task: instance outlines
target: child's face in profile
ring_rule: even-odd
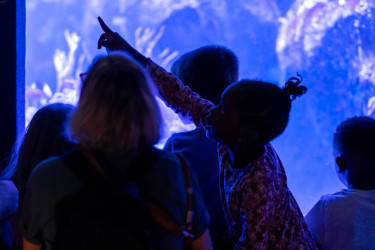
[[[233,104],[233,98],[235,98],[230,90],[230,86],[223,94],[219,105],[212,108],[210,112],[206,117],[207,124],[206,127],[207,132],[207,136],[229,146],[238,143],[241,133],[243,127],[241,123],[237,108]]]

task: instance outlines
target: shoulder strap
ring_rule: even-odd
[[[192,226],[193,208],[193,191],[190,174],[189,173],[189,169],[185,159],[182,154],[178,153],[177,155],[181,163],[182,170],[184,175],[184,179],[186,192],[187,200],[187,211],[185,223],[184,228],[184,230],[186,234],[190,234],[192,230]]]
[[[140,150],[134,159],[134,160],[131,164],[131,166],[135,166],[130,168],[129,172],[125,181],[128,182],[130,181],[135,182],[139,182],[143,177],[156,163],[159,159],[164,153],[164,151],[155,148],[150,146],[151,147],[145,147]]]
[[[85,186],[91,186],[104,185],[106,182],[106,178],[99,173],[92,165],[90,161],[82,154],[80,150],[74,148],[74,150],[67,152],[60,156],[61,158],[66,164],[73,173],[83,182]]]
[[[182,169],[184,177],[185,186],[187,198],[187,211],[185,220],[185,224],[182,226],[178,225],[171,216],[150,202],[146,201],[145,202],[155,222],[171,233],[180,236],[184,237],[185,244],[189,244],[194,237],[192,233],[192,228],[193,206],[193,190],[190,176],[188,167],[185,158],[181,154],[177,154],[178,157],[181,164]]]
[[[116,175],[112,172],[110,168],[106,167],[108,164],[101,154],[85,148],[77,147],[79,148],[62,155],[61,157],[67,165],[80,180],[86,185],[95,185],[107,183],[112,180],[123,185],[130,182],[138,182],[151,168],[162,155],[163,151],[157,149],[152,147],[146,147],[139,151],[130,165],[133,166],[143,166],[141,167],[131,167],[125,180],[119,180]]]

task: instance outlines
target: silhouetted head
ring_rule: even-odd
[[[155,94],[154,86],[143,68],[123,54],[117,52],[100,58],[95,62],[89,71],[83,82],[79,102],[70,122],[72,135],[82,146],[107,151],[117,151],[121,150],[129,152],[135,151],[141,146],[148,145],[152,145],[159,141],[160,133],[160,126],[162,121],[160,112],[154,96]]]
[[[346,185],[359,189],[375,189],[375,145],[374,147],[375,139],[375,119],[368,117],[360,116],[350,118],[342,122],[337,128],[334,134],[333,151],[336,163],[336,169],[339,175],[340,180]]]
[[[230,146],[249,145],[251,144],[264,145],[280,135],[285,129],[288,123],[292,100],[306,92],[307,88],[304,86],[299,86],[301,79],[295,78],[290,78],[283,88],[271,83],[261,81],[247,80],[241,80],[240,82],[230,85],[223,93],[220,104],[212,109],[210,113],[207,117],[208,127],[208,136]]]
[[[212,45],[214,46],[208,46],[202,47],[184,54],[172,65],[171,72],[180,79],[183,83],[191,88],[195,92],[199,94],[202,98],[210,100],[216,105],[219,103],[221,95],[227,86],[238,81],[238,60],[235,54],[230,50],[224,47]]]
[[[68,138],[66,131],[66,125],[74,108],[72,105],[59,103],[55,103],[46,106],[37,111],[30,122],[23,137],[19,147],[15,146],[15,147],[11,161],[4,174],[6,179],[12,177],[22,196],[26,184],[32,171],[37,164],[49,157],[59,155],[73,148],[73,143]]]

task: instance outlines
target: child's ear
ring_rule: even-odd
[[[347,169],[346,163],[343,157],[341,156],[339,156],[335,158],[336,162],[336,163],[338,167],[339,171],[337,172],[342,173]]]

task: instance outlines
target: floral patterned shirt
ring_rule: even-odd
[[[316,249],[316,245],[306,224],[303,216],[292,194],[287,185],[286,175],[282,164],[276,152],[270,144],[265,145],[265,153],[255,161],[240,169],[232,169],[227,147],[223,144],[219,144],[220,185],[221,197],[225,213],[228,220],[232,238],[236,249]],[[149,59],[147,68],[159,90],[161,96],[169,107],[194,121],[197,126],[204,128],[205,122],[205,116],[213,106],[212,102],[201,98],[172,74],[167,72]]]

